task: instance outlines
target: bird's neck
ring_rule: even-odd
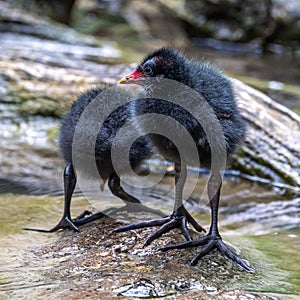
[[[178,69],[176,78],[173,78],[177,81],[188,86],[193,87],[192,69],[189,61],[186,61],[182,63]]]

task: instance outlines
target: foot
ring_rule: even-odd
[[[63,230],[70,229],[76,231],[74,232],[79,232],[78,227],[83,225],[105,217],[111,217],[115,214],[123,211],[130,212],[138,212],[142,211],[162,216],[165,216],[165,214],[158,210],[153,209],[145,206],[141,204],[132,203],[128,203],[122,207],[118,208],[113,207],[107,209],[102,212],[97,212],[99,213],[92,214],[92,212],[86,210],[74,219],[70,220],[69,218],[64,218],[53,228],[45,232],[52,232],[57,231],[61,229]]]
[[[206,255],[216,249],[222,253],[222,254],[236,263],[244,270],[248,272],[254,273],[256,271],[245,263],[246,262],[241,259],[230,250],[226,246],[219,235],[214,235],[209,233],[209,234],[197,240],[180,243],[173,245],[167,246],[159,250],[165,252],[172,249],[181,249],[200,246],[204,246],[200,252],[191,260],[191,265],[196,265],[199,260]]]
[[[67,216],[63,216],[61,220],[60,220],[58,224],[49,230],[30,228],[23,228],[23,230],[40,232],[49,233],[55,232],[61,230],[72,230],[76,232],[80,231],[78,227],[84,224],[86,224],[93,221],[97,219],[103,218],[106,215],[102,212],[93,214],[89,211],[86,210],[74,219],[72,219]]]
[[[165,233],[171,230],[176,228],[180,228],[182,233],[186,240],[191,241],[192,239],[189,232],[187,227],[187,223],[190,223],[198,232],[205,231],[195,220],[188,212],[183,206],[178,209],[170,216],[165,216],[164,218],[141,222],[120,227],[114,230],[116,232],[122,232],[135,229],[157,226],[161,226],[160,228],[148,237],[143,246],[144,247],[148,246],[151,242],[163,235]]]
[[[73,219],[67,216],[63,216],[59,223],[55,226],[49,230],[30,228],[23,228],[23,230],[40,232],[49,233],[55,232],[61,230],[72,230],[76,232],[80,232],[78,227],[83,225],[89,223],[107,216],[109,217],[119,212],[125,211],[130,212],[134,212],[134,211],[138,212],[143,211],[155,214],[164,217],[165,214],[158,210],[150,208],[138,203],[129,203],[124,206],[120,208],[115,208],[115,207],[107,209],[102,212],[100,212],[93,214],[89,211],[85,210],[80,215]]]

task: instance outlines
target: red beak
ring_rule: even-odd
[[[142,72],[138,71],[139,70],[134,70],[134,71],[127,75],[121,78],[119,81],[120,84],[139,83],[143,78],[143,76]]]

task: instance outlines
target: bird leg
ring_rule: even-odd
[[[204,230],[194,219],[188,212],[183,205],[182,201],[183,193],[183,188],[186,180],[187,174],[187,170],[185,164],[182,168],[180,163],[175,163],[175,202],[174,209],[172,215],[159,219],[136,223],[125,226],[120,227],[114,230],[117,232],[122,232],[134,229],[157,226],[161,226],[160,228],[148,237],[143,246],[146,246],[156,239],[160,237],[165,233],[171,230],[176,228],[180,228],[182,233],[186,240],[191,241],[192,239],[189,232],[187,227],[187,223],[190,223],[196,230],[200,232]]]
[[[78,226],[85,224],[105,216],[105,214],[101,212],[91,215],[90,211],[85,211],[76,218],[72,220],[70,210],[72,196],[76,185],[76,175],[72,163],[68,163],[65,168],[63,177],[64,179],[64,210],[63,215],[61,219],[56,226],[49,230],[38,229],[28,228],[23,228],[24,230],[42,232],[51,233],[60,230],[72,229],[76,232],[79,232]],[[91,216],[85,217],[90,214]]]
[[[153,209],[145,206],[137,199],[131,195],[129,194],[122,188],[121,183],[120,177],[115,173],[110,176],[108,183],[108,185],[112,193],[112,194],[121,199],[125,202],[125,206],[118,208],[111,208],[106,210],[105,212],[109,215],[124,211],[131,212],[141,212],[141,211],[150,213],[158,215],[163,217],[166,215],[159,210]]]
[[[121,183],[120,177],[114,172],[109,178],[108,183],[109,188],[113,195],[119,198],[125,202],[125,206],[118,208],[114,207],[110,208],[98,213],[92,214],[88,211],[84,211],[84,212],[72,221],[78,226],[88,223],[105,216],[111,216],[119,212],[125,211],[130,212],[138,212],[142,211],[158,215],[164,217],[165,214],[158,210],[147,207],[142,205],[141,201],[129,194],[122,188]],[[86,215],[91,215],[87,217]]]
[[[218,230],[218,209],[219,205],[220,193],[222,182],[220,172],[210,175],[208,186],[208,193],[210,201],[211,213],[211,224],[210,229],[207,235],[196,240],[184,242],[162,248],[160,250],[164,252],[173,249],[182,249],[200,246],[204,246],[191,261],[191,265],[196,265],[199,260],[200,259],[215,249],[219,250],[223,255],[235,262],[243,269],[252,273],[256,271],[247,265],[246,262],[241,259],[230,250],[228,248],[223,242]]]

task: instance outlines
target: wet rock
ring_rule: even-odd
[[[24,3],[17,1],[13,0],[9,0],[7,1],[11,3],[24,9],[28,9],[31,11],[33,11],[38,14],[42,14],[46,15],[55,20],[61,23],[68,24],[69,24],[71,20],[71,16],[72,8],[75,2],[75,0],[57,0],[49,1],[29,0]]]
[[[288,45],[294,49],[299,49],[300,11],[299,1],[295,0],[291,1],[278,0],[250,1],[243,1],[237,0],[229,1],[225,0],[187,1],[180,1],[158,0],[156,2],[186,23],[186,31],[190,37],[209,37],[218,40],[246,43],[253,42],[258,46],[258,51],[263,51],[268,50],[278,52],[272,44]]]
[[[246,140],[239,150],[234,163],[238,169],[242,170],[246,173],[256,176],[270,179],[275,182],[282,183],[286,183],[287,186],[280,186],[284,189],[290,190],[288,185],[295,186],[290,189],[291,193],[299,194],[300,178],[299,173],[300,144],[299,146],[300,132],[300,116],[274,101],[269,97],[237,80],[233,80],[234,86],[239,105],[243,116],[248,123]]]
[[[71,291],[73,299],[81,299],[86,296],[92,299],[97,297],[106,298],[123,297],[127,299],[159,298],[164,299],[250,299],[273,299],[267,295],[256,293],[246,292],[237,288],[232,288],[240,281],[254,282],[259,279],[259,275],[251,275],[241,271],[235,266],[216,252],[202,259],[201,263],[195,267],[189,267],[189,261],[197,250],[171,251],[167,253],[162,253],[156,250],[164,244],[178,242],[180,238],[172,233],[168,233],[145,249],[142,249],[143,242],[153,229],[132,231],[130,236],[126,233],[116,234],[111,231],[121,223],[108,219],[83,228],[80,235],[68,232],[63,233],[57,242],[47,245],[36,252],[37,256],[42,257],[43,261],[52,260],[57,261],[57,267],[47,274],[48,278],[53,278],[54,282],[61,280],[65,280],[65,286],[70,286],[70,282],[77,282]],[[65,297],[71,292],[63,288],[55,288],[55,293],[59,292],[61,297]],[[127,244],[131,245],[129,251],[115,251],[120,248]]]
[[[176,47],[184,47],[188,42],[187,34],[184,31],[175,17],[170,14],[165,14],[159,7],[148,1],[125,1],[119,13],[123,15],[127,21],[131,26],[139,35],[140,40],[147,45],[149,49],[152,49],[164,46],[167,44],[171,44]]]

